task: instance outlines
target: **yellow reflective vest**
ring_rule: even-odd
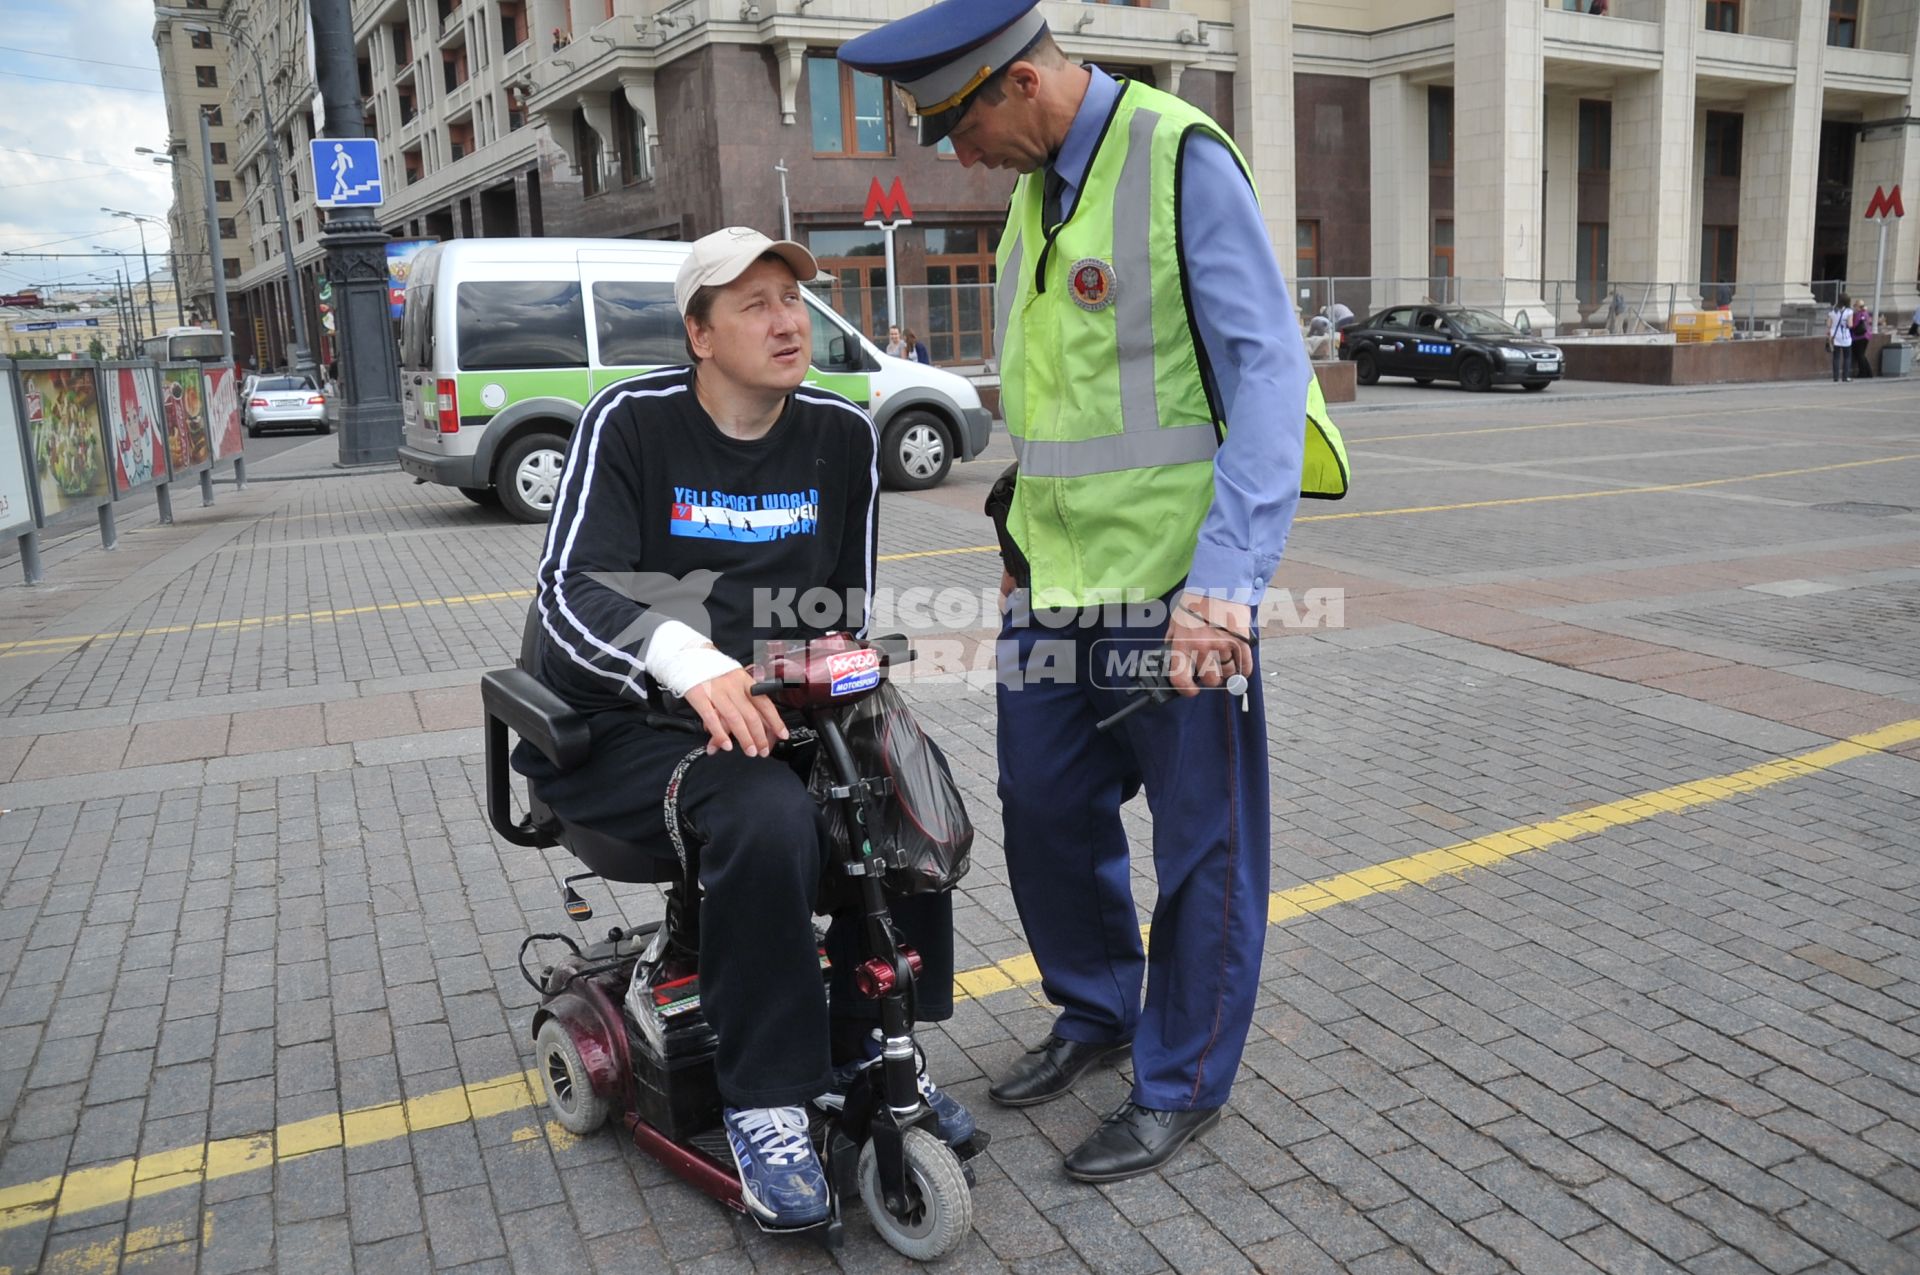
[[[1071,217],[1056,227],[1043,226],[1044,172],[1026,173],[1016,186],[998,253],[997,322],[1002,408],[1020,465],[1008,528],[1030,563],[1035,607],[1078,607],[1159,597],[1186,578],[1213,494],[1213,458],[1227,427],[1209,387],[1183,278],[1177,217],[1178,159],[1185,136],[1198,129],[1227,146],[1245,173],[1246,161],[1214,122],[1183,99],[1127,82],[1084,177]],[[1316,381],[1309,384],[1302,495],[1339,499],[1348,489],[1348,459]]]

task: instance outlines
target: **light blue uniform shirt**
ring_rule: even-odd
[[[1228,425],[1228,436],[1215,455],[1214,500],[1202,525],[1187,588],[1258,606],[1280,561],[1298,502],[1302,473],[1306,400],[1311,370],[1299,332],[1296,309],[1250,185],[1229,150],[1212,137],[1190,136],[1181,170],[1181,240],[1185,253],[1190,304]],[[1121,90],[1118,82],[1097,67],[1090,67],[1091,82],[1053,165],[1064,185],[1062,216],[1071,213],[1104,124]]]

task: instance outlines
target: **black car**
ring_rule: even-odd
[[[1524,332],[1487,311],[1455,306],[1412,305],[1389,308],[1341,331],[1340,356],[1355,362],[1357,379],[1361,385],[1373,385],[1383,376],[1407,376],[1424,386],[1436,380],[1456,380],[1467,390],[1483,391],[1497,384],[1519,384],[1531,391],[1541,390],[1562,376],[1563,351]]]

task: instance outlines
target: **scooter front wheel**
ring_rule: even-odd
[[[556,1121],[570,1133],[581,1136],[593,1133],[605,1123],[610,1111],[610,1102],[594,1092],[590,1074],[565,1024],[556,1017],[543,1024],[536,1038],[536,1054],[549,1108]]]
[[[947,1255],[961,1244],[972,1227],[973,1211],[971,1195],[963,1168],[953,1150],[926,1129],[915,1128],[906,1131],[904,1143],[908,1183],[916,1202],[907,1217],[897,1217],[887,1210],[880,1183],[876,1150],[871,1141],[862,1148],[858,1166],[860,1194],[881,1237],[892,1247],[914,1261],[932,1261]]]

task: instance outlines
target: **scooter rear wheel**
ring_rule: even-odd
[[[861,1196],[879,1234],[893,1248],[915,1261],[933,1261],[948,1254],[961,1244],[972,1227],[973,1213],[972,1199],[963,1168],[953,1150],[925,1129],[915,1128],[906,1132],[904,1143],[908,1181],[918,1203],[908,1218],[895,1217],[885,1206],[874,1145],[870,1141],[862,1148],[858,1167]]]
[[[594,1092],[590,1075],[565,1024],[556,1018],[544,1022],[536,1038],[536,1051],[549,1109],[558,1123],[570,1133],[581,1137],[593,1133],[605,1123],[610,1111],[610,1101]]]

